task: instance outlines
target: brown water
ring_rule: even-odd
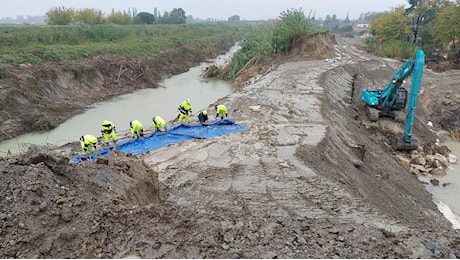
[[[184,99],[191,98],[192,102],[193,120],[200,110],[206,108],[217,100],[232,93],[233,89],[232,84],[219,80],[203,80],[201,75],[206,67],[212,64],[221,65],[229,60],[237,49],[235,45],[227,54],[193,68],[188,71],[165,80],[161,83],[161,87],[154,89],[144,89],[120,96],[108,101],[95,104],[83,113],[71,118],[51,131],[26,134],[0,143],[0,155],[5,156],[8,152],[15,153],[25,151],[30,144],[47,145],[60,145],[79,140],[80,136],[87,134],[100,136],[100,126],[104,120],[112,121],[120,134],[127,133],[129,128],[129,122],[136,119],[142,122],[146,131],[152,128],[152,116],[159,115],[168,122],[178,115],[177,109]]]

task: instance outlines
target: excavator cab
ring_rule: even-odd
[[[406,106],[407,101],[407,97],[408,91],[404,88],[401,87],[397,89],[396,99],[394,103],[393,108],[395,110],[404,110]]]

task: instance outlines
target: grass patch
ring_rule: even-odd
[[[215,23],[211,24],[175,25],[92,25],[70,26],[0,26],[0,53],[3,62],[14,65],[25,64],[41,64],[51,61],[74,61],[94,56],[108,54],[123,55],[128,57],[135,58],[147,53],[153,55],[160,53],[168,49],[186,46],[199,46],[212,41],[216,42],[228,39],[233,41],[242,34],[242,27],[227,23]]]

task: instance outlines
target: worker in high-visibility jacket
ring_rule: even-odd
[[[192,112],[192,107],[191,100],[189,97],[188,99],[182,102],[178,109],[179,113],[178,118],[178,123],[180,124],[184,118],[187,125],[189,122],[190,116]]]
[[[111,122],[105,119],[101,127],[101,132],[106,145],[107,143],[108,145],[110,138],[114,141],[112,142],[117,142],[117,136],[115,130],[115,125]]]
[[[216,118],[219,117],[222,119],[225,117],[229,116],[228,115],[227,109],[225,105],[217,105],[216,103],[215,107],[216,111]]]
[[[97,140],[97,139],[94,135],[90,135],[88,134],[80,137],[80,142],[82,150],[82,153],[85,154],[90,153],[96,150]]]
[[[207,110],[205,110],[201,111],[198,115],[198,119],[201,125],[209,125],[209,121],[207,120],[209,120]]]
[[[132,120],[134,121],[130,121],[130,126],[132,137],[134,137],[139,138],[144,136],[143,130],[143,126],[141,122],[137,120]]]
[[[162,117],[158,116],[153,116],[152,118],[154,131],[166,131],[166,123],[164,119]]]

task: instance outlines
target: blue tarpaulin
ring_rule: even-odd
[[[70,160],[75,163],[78,163],[83,161],[94,160],[102,156],[107,156],[111,153],[112,149],[128,154],[138,155],[161,147],[187,140],[196,139],[211,138],[226,134],[249,130],[246,127],[236,124],[233,119],[224,119],[211,122],[210,125],[206,126],[199,124],[183,124],[172,127],[165,132],[154,132],[149,135],[139,139],[133,138],[118,141],[117,144],[105,147],[94,153],[75,156],[75,157]]]

